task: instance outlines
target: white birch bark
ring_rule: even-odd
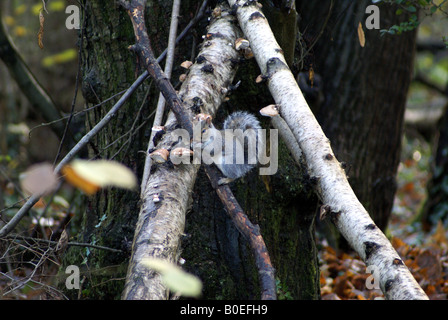
[[[157,166],[156,171],[150,175],[146,186],[143,185],[142,202],[134,238],[131,258],[129,264],[125,286],[122,296],[123,299],[156,300],[168,299],[168,291],[158,274],[141,265],[142,260],[146,258],[162,258],[177,263],[179,256],[180,241],[184,230],[186,213],[189,207],[190,198],[199,165],[191,165],[182,164],[171,168],[162,164]],[[239,35],[235,26],[236,20],[234,16],[227,15],[213,20],[208,29],[209,36],[205,39],[201,50],[199,54],[202,58],[190,67],[187,78],[183,84],[179,93],[186,107],[191,107],[201,101],[201,107],[203,112],[213,115],[221,104],[225,96],[226,88],[232,83],[236,70],[233,61],[238,58],[238,54],[233,45]],[[164,127],[169,127],[175,124],[175,117],[171,114]],[[160,144],[169,144],[169,134],[166,134]],[[156,194],[159,201],[154,201]]]
[[[275,39],[266,19],[255,1],[228,0],[229,4],[236,13],[240,26],[249,42],[262,74],[266,77],[268,87],[277,105],[279,105],[281,115],[291,129],[302,151],[302,155],[307,163],[310,176],[318,179],[317,191],[323,203],[323,208],[349,243],[365,262],[387,299],[429,299],[418,284],[386,237],[374,223],[365,209],[355,195],[349,184],[344,171],[334,155],[328,139],[317,122],[285,61],[281,49]]]

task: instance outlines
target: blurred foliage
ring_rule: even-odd
[[[395,204],[393,210],[393,216],[389,228],[390,234],[403,238],[407,244],[420,245],[425,242],[427,234],[421,231],[420,217],[427,195],[427,184],[431,178],[431,167],[434,161],[433,155],[436,148],[437,124],[438,120],[446,110],[448,102],[448,97],[445,92],[448,87],[448,49],[444,48],[443,37],[447,34],[448,26],[448,12],[441,6],[444,5],[447,9],[447,1],[439,1],[437,5],[432,1],[424,1],[427,6],[437,6],[437,10],[433,9],[422,13],[421,23],[419,27],[417,51],[414,66],[414,80],[411,85],[408,95],[407,108],[409,112],[415,110],[431,121],[426,126],[426,131],[423,135],[419,128],[408,123],[402,146],[402,155],[397,177],[398,187]],[[433,119],[428,115],[432,113],[436,115]],[[448,208],[448,206],[442,205],[442,209]],[[436,222],[432,231],[435,232]],[[406,5],[407,1],[401,1]],[[448,189],[448,177],[446,185]]]
[[[74,48],[75,43],[72,43],[69,48],[65,45],[66,41],[59,41],[62,32],[68,32],[65,27],[61,28],[66,17],[65,8],[72,2],[67,0],[54,0],[49,2],[46,6],[47,14],[43,9],[42,1],[38,1],[31,3],[28,1],[21,1],[17,0],[8,5],[2,5],[10,8],[4,12],[2,19],[4,23],[8,28],[8,31],[15,44],[19,47],[19,51],[26,57],[30,52],[39,59],[42,66],[48,68],[63,64],[73,63],[77,63],[77,49]],[[38,16],[42,10],[45,19],[44,26],[44,36],[45,44],[47,39],[59,42],[62,44],[58,47],[50,45],[46,45],[45,49],[37,54],[35,45],[37,45],[37,32],[39,29],[39,21]],[[60,26],[56,29],[54,26],[56,22]],[[55,50],[53,53],[49,50]]]
[[[372,3],[378,4],[382,3],[386,3],[391,4],[398,6],[398,9],[396,11],[396,15],[401,15],[406,12],[410,13],[408,20],[403,22],[398,25],[394,25],[387,29],[380,30],[381,34],[400,34],[404,32],[413,30],[419,26],[421,22],[422,18],[429,17],[433,18],[438,12],[446,16],[448,13],[446,10],[446,4],[448,0],[435,1],[433,0],[372,0]],[[447,45],[448,48],[448,42]]]
[[[69,49],[62,52],[52,55],[45,57],[42,61],[42,65],[46,67],[50,67],[56,64],[59,64],[69,62],[77,58],[77,51],[74,49]]]

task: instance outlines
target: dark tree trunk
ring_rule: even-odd
[[[348,164],[350,183],[356,194],[380,229],[386,228],[391,211],[396,187],[395,177],[399,160],[404,111],[407,93],[411,78],[416,34],[415,30],[395,36],[380,36],[379,30],[369,30],[365,28],[366,15],[365,10],[371,1],[355,1],[347,0],[335,2],[327,25],[323,27],[323,22],[329,11],[330,1],[299,1],[298,6],[302,18],[300,30],[306,30],[304,37],[310,45],[324,27],[322,36],[312,50],[312,56],[307,59],[308,67],[311,63],[314,71],[322,77],[325,101],[313,110],[327,135],[338,159]],[[380,28],[385,29],[402,21],[406,16],[396,16],[394,7],[381,4],[380,9]],[[363,49],[358,41],[357,30],[359,21],[363,25],[367,43]]]
[[[320,299],[319,269],[314,232],[314,220],[317,207],[316,198],[308,190],[301,171],[293,162],[284,145],[280,142],[279,171],[273,176],[259,176],[257,169],[231,186],[235,195],[252,222],[259,225],[276,272],[279,299]],[[260,299],[260,290],[252,252],[246,239],[241,236],[224,210],[222,204],[211,187],[204,173],[200,169],[193,196],[192,211],[187,215],[186,232],[182,257],[186,258],[185,268],[199,276],[204,283],[204,299]]]
[[[80,241],[122,250],[121,254],[100,250],[80,248],[70,248],[65,259],[65,265],[78,265],[81,269],[82,290],[87,293],[81,298],[96,299],[106,299],[119,298],[123,288],[134,230],[139,210],[139,191],[125,191],[114,188],[109,188],[86,200],[86,207],[82,223],[82,229],[76,238]],[[116,3],[105,4],[101,1],[83,1],[85,20],[82,57],[82,92],[88,106],[96,105],[116,93],[128,88],[142,72],[139,68],[135,55],[126,48],[135,43],[135,39],[132,26],[126,11]],[[142,129],[138,128],[150,117],[150,98],[158,97],[158,93],[153,90],[145,102],[145,95],[149,88],[149,79],[133,95],[112,120],[90,144],[89,159],[111,159],[121,162],[133,170],[139,178],[142,174],[144,157],[139,151],[146,150],[147,145],[149,121]],[[96,108],[87,115],[87,127],[91,128],[101,119],[118,99]],[[154,29],[169,18],[170,8],[161,7],[154,3],[153,11],[149,12]],[[79,295],[71,289],[68,293],[73,299]]]
[[[320,299],[319,266],[314,231],[315,216],[317,208],[317,199],[310,190],[310,186],[303,172],[296,164],[283,143],[279,141],[279,163],[278,172],[272,176],[260,176],[257,168],[231,186],[237,199],[252,223],[259,225],[274,267],[278,284],[278,299]],[[192,211],[187,215],[186,228],[186,237],[183,248],[182,257],[186,259],[185,268],[199,276],[204,283],[204,299],[260,299],[260,291],[257,273],[248,241],[239,234],[201,169],[194,188]],[[261,71],[253,59],[241,63],[234,82],[241,81],[240,85],[230,97],[229,102],[222,105],[220,110],[214,120],[219,126],[228,113],[238,110],[246,110],[258,115],[261,108],[274,102],[264,84],[256,84],[255,79]],[[271,16],[278,18],[278,8],[263,5],[263,10],[272,10]],[[264,128],[269,129],[269,121],[259,118]],[[289,29],[282,25],[282,31]]]

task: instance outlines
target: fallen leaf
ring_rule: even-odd
[[[357,32],[358,30],[358,37],[361,47],[364,47],[365,45],[365,36],[362,26],[361,22],[359,22],[358,28]]]
[[[420,269],[420,273],[427,279],[434,280],[434,281],[441,278],[442,268],[439,257],[431,252],[430,250],[425,250],[419,254],[416,259],[416,263]]]
[[[38,209],[45,208],[46,206],[46,204],[44,200],[42,199],[44,198],[40,198],[33,206],[34,209]]]
[[[448,247],[448,240],[446,234],[447,234],[445,229],[441,220],[439,220],[437,224],[436,230],[433,236],[432,237],[432,241],[436,244],[440,246]]]
[[[309,73],[308,75],[310,83],[310,87],[313,88],[314,84],[314,77],[315,75],[314,70],[311,65],[309,69]]]
[[[341,300],[341,299],[338,295],[334,293],[329,293],[331,294],[327,294],[322,296],[322,300]]]

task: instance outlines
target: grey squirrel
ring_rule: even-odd
[[[259,163],[260,154],[264,148],[260,133],[262,128],[259,122],[255,116],[247,112],[242,111],[238,111],[229,115],[224,122],[223,126],[223,130],[217,130],[211,121],[203,121],[201,129],[201,136],[199,141],[198,137],[194,138],[192,144],[193,148],[198,147],[202,148],[202,159],[207,163],[214,162],[226,178],[220,179],[219,183],[220,185],[228,183],[245,175]]]

